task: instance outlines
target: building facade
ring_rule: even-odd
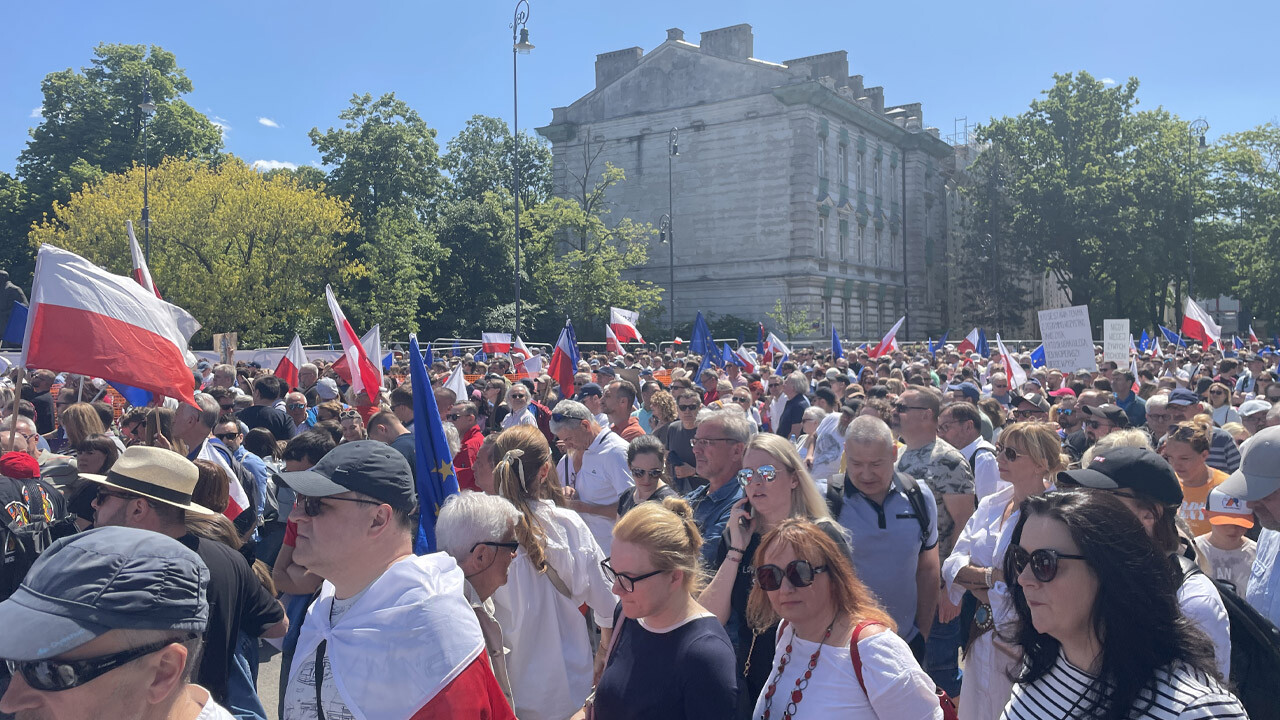
[[[877,339],[905,314],[904,338],[940,337],[946,320],[947,174],[954,165],[952,148],[923,124],[920,103],[885,107],[882,87],[865,87],[862,76],[849,74],[847,52],[840,51],[775,63],[754,58],[752,27],[739,25],[702,33],[698,44],[687,42],[681,29],[668,30],[666,41],[646,53],[639,46],[596,56],[596,88],[568,106],[553,109],[552,123],[537,130],[552,143],[555,193],[564,197],[579,197],[585,179],[592,186],[608,163],[625,170],[627,180],[611,188],[607,198],[614,216],[654,223],[670,212],[671,247],[655,234],[647,265],[630,271],[630,278],[650,281],[674,297],[676,323],[689,322],[697,311],[760,320],[780,301],[785,309],[803,309],[815,323],[809,337],[828,336],[833,326],[849,339]],[[670,156],[672,128],[678,131],[678,155]]]

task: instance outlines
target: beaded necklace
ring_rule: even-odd
[[[838,617],[838,613],[827,628],[815,651],[812,655],[804,673],[798,677],[784,712],[783,720],[789,720],[794,717],[798,704],[802,699],[803,693],[807,686],[818,661],[822,647],[829,638]],[[777,689],[777,684],[780,679],[785,668],[791,659],[792,647],[796,635],[793,627],[792,637],[786,646],[775,676],[765,693],[766,704],[761,720],[769,720],[771,712],[772,699]]]

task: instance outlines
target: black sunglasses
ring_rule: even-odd
[[[473,552],[478,546],[486,546],[498,548],[504,548],[514,555],[519,550],[519,543],[516,541],[506,542],[486,541],[482,541],[474,544],[469,552]]]
[[[636,479],[643,479],[647,474],[650,479],[658,480],[662,477],[664,470],[661,468],[647,469],[632,467],[631,472]]]
[[[215,434],[215,437],[221,440],[225,441],[234,439],[241,434],[237,431],[238,432],[220,433]]]
[[[446,419],[450,421],[456,421],[462,416],[458,413],[451,413],[446,415]]]
[[[1014,583],[1029,564],[1036,580],[1043,583],[1051,582],[1056,576],[1060,559],[1071,559],[1086,560],[1085,556],[1066,554],[1053,549],[1038,549],[1029,553],[1023,548],[1016,544],[1010,544],[1005,557],[1005,577]]]
[[[828,571],[827,565],[815,567],[803,560],[795,560],[788,564],[785,569],[771,564],[758,566],[755,571],[756,582],[764,591],[775,591],[780,588],[784,577],[789,581],[794,588],[808,587],[814,582],[816,575]]]
[[[322,501],[344,501],[377,506],[385,503],[357,498],[325,497],[313,497],[300,494],[296,494],[297,503],[302,505],[305,514],[309,517],[316,517],[320,515],[323,509]]]
[[[1021,453],[1011,447],[1001,444],[995,444],[995,450],[997,454],[1004,454],[1005,458],[1010,462],[1013,462],[1026,453]]]
[[[1093,419],[1083,420],[1082,423],[1083,425],[1091,429],[1098,429],[1103,426],[1103,422],[1098,420]]]
[[[163,641],[99,657],[80,660],[5,661],[11,675],[21,674],[28,685],[37,691],[56,692],[71,689],[85,684],[108,672],[135,660],[163,649],[172,644],[187,642],[199,636],[193,634]]]
[[[611,558],[606,558],[600,562],[600,566],[604,572],[606,577],[611,583],[616,581],[622,590],[628,593],[633,592],[635,583],[648,578],[666,572],[662,570],[656,570],[642,575],[634,576],[616,572],[609,563]]]
[[[678,407],[679,411],[686,412],[699,410],[702,406],[698,404],[692,404],[688,405],[684,404],[680,404]]]

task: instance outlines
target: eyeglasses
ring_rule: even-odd
[[[21,674],[28,685],[38,691],[57,692],[81,686],[112,670],[177,643],[184,643],[196,638],[196,634],[189,634],[183,637],[162,641],[112,654],[89,659],[60,661],[56,660],[21,661],[5,660],[7,667],[11,675]]]
[[[552,413],[551,418],[553,422],[559,423],[563,423],[567,421],[584,422],[585,418],[572,417],[568,415],[560,413]]]
[[[744,467],[738,472],[736,476],[739,482],[744,486],[754,480],[757,480],[764,483],[773,483],[777,475],[777,469],[772,465],[765,465],[754,469]]]
[[[456,421],[462,416],[458,413],[451,413],[446,415],[446,419],[450,421]]]
[[[1084,420],[1082,423],[1084,426],[1095,430],[1105,426],[1111,426],[1112,424],[1107,421],[1102,421],[1094,419]]]
[[[137,498],[138,496],[134,494],[114,492],[105,489],[101,489],[97,492],[96,499],[97,503],[100,505],[108,498],[114,497],[126,500],[131,500]]]
[[[1030,552],[1016,544],[1011,544],[1005,557],[1005,577],[1017,580],[1022,572],[1029,565],[1036,580],[1043,583],[1051,582],[1056,576],[1059,560],[1064,559],[1086,560],[1085,556],[1079,555],[1065,554],[1053,549],[1040,549]]]
[[[519,543],[516,541],[506,542],[486,541],[482,541],[474,544],[469,552],[474,552],[475,549],[480,546],[488,546],[498,548],[502,548],[508,550],[510,554],[514,555],[519,550]]]
[[[699,410],[702,406],[699,404],[679,404],[678,407],[679,411],[684,412],[690,412]]]
[[[1074,408],[1058,408],[1058,417],[1068,417],[1074,414],[1075,411]]]
[[[1027,419],[1032,417],[1037,414],[1042,413],[1042,411],[1038,410],[1019,409],[1013,411],[1013,417],[1020,419]]]
[[[524,400],[528,398],[528,395],[516,393],[508,393],[508,399],[519,400]]]
[[[719,442],[739,442],[732,438],[694,438],[691,442],[691,446],[698,448],[705,448],[712,443]]]
[[[770,383],[768,384],[768,388],[772,389],[774,388],[778,388],[782,387],[782,383],[778,382],[780,383]]]
[[[783,578],[787,579],[794,588],[808,587],[814,582],[816,575],[828,571],[827,566],[814,567],[809,562],[802,560],[795,560],[788,564],[785,569],[773,564],[758,566],[755,571],[756,582],[764,591],[776,591],[781,587]]]
[[[240,435],[238,431],[236,432],[220,433],[216,433],[215,437],[221,440],[225,441],[234,439]]]
[[[309,517],[316,517],[321,514],[324,506],[322,501],[341,501],[378,506],[384,504],[377,501],[367,500],[356,498],[346,498],[327,496],[322,498],[307,496],[300,494],[296,494],[297,504],[302,506],[305,514]]]
[[[651,479],[655,480],[660,479],[663,475],[664,470],[662,468],[648,469],[634,467],[630,468],[632,474],[637,480],[642,479],[647,475]]]
[[[894,412],[901,413],[912,410],[927,410],[931,408],[920,406],[911,406],[900,403],[895,403],[891,406]]]
[[[357,420],[361,419],[361,418],[358,412],[354,410],[344,410],[339,415],[339,420],[346,420],[353,419]]]
[[[751,397],[733,397],[733,401],[738,403],[747,404],[751,402]]]
[[[1227,394],[1220,390],[1210,390],[1208,394],[1212,396],[1219,396]]]
[[[235,406],[234,402],[226,404],[221,404],[220,406],[221,410],[225,412],[229,411],[233,411]]]
[[[308,406],[304,403],[293,403],[287,405],[287,408],[293,410],[301,410],[306,408]]]
[[[996,444],[995,448],[997,455],[1002,453],[1009,462],[1013,462],[1025,454],[1019,452],[1013,448],[1002,444]]]
[[[632,576],[627,574],[619,573],[610,566],[609,562],[612,557],[603,559],[600,563],[600,566],[604,572],[606,577],[611,583],[616,582],[623,591],[627,593],[633,592],[635,583],[647,578],[655,576],[666,571],[661,570],[657,570],[641,575]]]

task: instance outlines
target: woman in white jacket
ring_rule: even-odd
[[[564,720],[581,708],[592,687],[597,660],[602,661],[611,636],[616,598],[600,564],[605,557],[580,515],[562,506],[563,496],[555,484],[550,449],[542,433],[534,426],[521,425],[504,430],[496,440],[495,492],[513,503],[523,514],[515,532],[520,548],[509,570],[507,583],[494,593],[495,613],[511,651],[507,662],[517,716],[524,720]],[[580,606],[589,605],[601,630],[600,647],[593,650]]]
[[[1059,471],[1065,470],[1066,464],[1056,432],[1047,423],[1021,422],[1005,427],[996,448],[996,457],[1001,479],[1011,484],[982,499],[958,539],[952,553],[942,565],[949,600],[958,607],[967,589],[979,602],[969,629],[969,642],[965,656],[965,679],[959,713],[961,720],[987,720],[998,717],[1009,699],[1012,690],[1011,671],[1017,669],[1021,658],[1020,651],[998,639],[997,632],[1008,632],[1008,624],[1016,619],[1003,574],[1003,559],[1019,516],[1019,508],[1026,497],[1042,494]]]

